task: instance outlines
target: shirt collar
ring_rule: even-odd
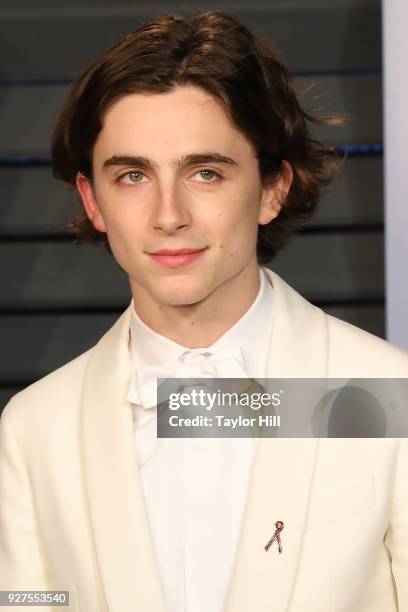
[[[130,343],[133,367],[137,369],[142,366],[157,366],[170,367],[174,366],[181,355],[187,351],[197,352],[216,350],[238,345],[242,347],[246,371],[251,377],[261,378],[266,376],[266,362],[270,335],[272,327],[272,308],[273,290],[263,270],[259,267],[260,281],[260,287],[257,297],[243,316],[215,342],[210,347],[190,349],[156,332],[145,324],[135,312],[133,299],[131,303]]]

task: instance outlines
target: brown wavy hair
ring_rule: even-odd
[[[268,263],[287,242],[293,232],[301,227],[313,214],[322,190],[331,180],[338,164],[336,152],[312,138],[309,131],[310,124],[337,125],[344,121],[341,117],[324,118],[313,115],[301,107],[289,71],[271,41],[253,33],[237,19],[221,11],[202,11],[189,16],[164,13],[122,39],[90,65],[73,85],[57,119],[52,138],[52,156],[53,176],[75,187],[76,173],[81,172],[92,182],[92,152],[107,109],[122,96],[132,93],[164,93],[179,85],[196,85],[217,98],[222,104],[235,125],[255,147],[262,183],[273,180],[279,176],[283,160],[290,162],[294,174],[292,186],[284,199],[280,215],[270,223],[258,227],[257,256],[260,264]],[[68,225],[79,241],[103,242],[110,251],[107,235],[96,230],[84,211]]]

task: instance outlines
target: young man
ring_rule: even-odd
[[[85,612],[177,612],[313,611],[392,612],[408,610],[408,444],[403,439],[157,439],[151,429],[157,415],[152,390],[159,375],[186,376],[298,378],[408,377],[408,359],[404,353],[384,341],[326,314],[306,301],[274,273],[262,266],[285,244],[294,228],[313,211],[322,186],[329,181],[334,165],[332,153],[310,139],[306,122],[314,120],[299,107],[288,73],[269,45],[254,37],[242,24],[222,13],[204,12],[189,18],[165,15],[141,28],[101,56],[75,84],[60,115],[53,139],[54,175],[77,187],[85,212],[73,223],[82,239],[103,240],[129,276],[133,300],[128,309],[95,347],[15,396],[4,410],[1,420],[0,488],[0,587],[4,590],[62,589],[70,592],[70,610]]]

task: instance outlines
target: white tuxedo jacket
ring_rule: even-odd
[[[126,401],[130,371],[129,308],[93,348],[15,396],[7,405],[0,421],[0,590],[26,590],[55,589],[70,590],[70,612],[166,612],[165,604],[134,452],[131,406]],[[408,442],[404,439],[259,439],[233,569],[224,610],[230,612],[408,612]],[[268,363],[268,377],[408,377],[408,358],[405,352],[370,334],[330,316],[304,299],[273,272],[265,270],[274,289],[274,320]],[[273,534],[275,520],[284,520],[282,555],[273,547],[266,553],[263,547]]]

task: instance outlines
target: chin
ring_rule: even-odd
[[[179,294],[172,296],[167,295],[162,297],[164,298],[159,301],[164,305],[171,306],[191,306],[197,304],[201,302],[205,299],[206,295],[202,296],[192,295],[187,295],[183,296]]]
[[[210,291],[205,289],[204,287],[168,287],[162,286],[160,293],[155,293],[155,297],[157,301],[164,305],[171,306],[183,306],[192,305],[201,302],[209,295]]]

